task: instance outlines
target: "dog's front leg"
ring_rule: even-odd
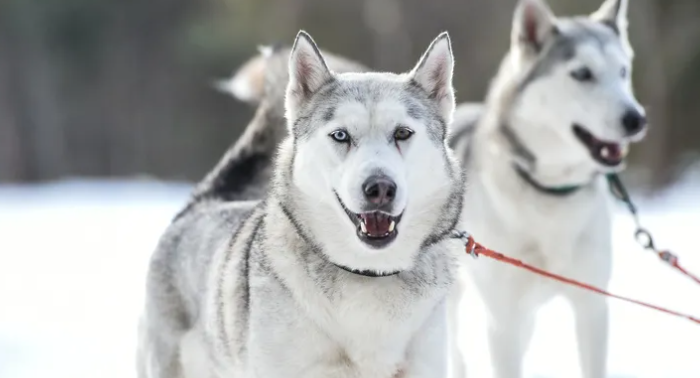
[[[540,304],[540,300],[532,294],[532,278],[525,273],[513,272],[510,279],[504,279],[498,284],[489,283],[483,287],[482,297],[490,315],[488,319],[488,338],[494,377],[499,378],[520,378],[522,374],[522,360],[529,344],[534,330],[535,311]],[[508,273],[498,272],[504,277],[508,278]]]
[[[180,335],[167,331],[141,321],[139,332],[140,344],[138,349],[137,364],[137,378],[183,378],[179,356],[179,343]]]
[[[568,296],[573,308],[575,317],[578,346],[579,358],[583,378],[601,378],[606,376],[609,310],[607,302],[605,298],[597,294],[579,291],[572,293]]]
[[[460,345],[460,306],[464,291],[464,283],[460,277],[453,286],[452,290],[449,295],[447,301],[447,323],[450,358],[450,378],[466,378],[466,366],[463,354]]]
[[[566,287],[564,294],[570,303],[574,312],[578,347],[579,361],[583,378],[601,378],[606,376],[608,345],[609,312],[607,300],[604,296],[574,287]],[[568,274],[572,278],[589,283],[600,288],[607,288],[611,276],[612,266],[611,258],[612,254],[610,228],[610,222],[608,218],[594,223],[600,228],[591,228],[591,233],[585,236],[576,253],[577,258],[572,265],[573,267]]]
[[[407,352],[407,361],[404,368],[397,372],[396,378],[446,378],[448,371],[448,351],[447,318],[447,306],[444,302],[439,304],[420,330],[413,338]]]
[[[488,329],[489,344],[494,374],[495,378],[520,378],[522,375],[522,363],[523,357],[526,351],[534,329],[534,317],[532,314],[522,313],[518,314],[516,310],[509,314],[501,314],[497,315],[489,322]]]

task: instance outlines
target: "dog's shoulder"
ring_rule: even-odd
[[[261,203],[257,201],[225,202],[214,201],[204,201],[191,208],[187,213],[176,219],[170,224],[161,238],[154,258],[157,258],[159,253],[168,254],[180,250],[184,250],[197,245],[205,244],[209,240],[216,240],[229,239],[234,233],[238,227]]]
[[[181,309],[188,319],[196,316],[201,294],[207,287],[206,278],[210,272],[212,259],[218,251],[228,248],[240,234],[241,229],[263,204],[257,201],[235,202],[223,202],[213,201],[199,204],[170,224],[159,241],[155,251],[151,258],[147,282],[148,291],[157,295],[165,292],[172,298],[164,298],[174,303],[181,303],[184,308]]]

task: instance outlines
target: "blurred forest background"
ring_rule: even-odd
[[[131,177],[145,174],[159,179],[197,181],[210,169],[247,124],[254,109],[214,90],[213,81],[227,77],[255,52],[258,44],[291,43],[299,28],[307,29],[324,49],[355,59],[378,70],[408,71],[430,40],[443,30],[451,32],[457,63],[455,77],[459,101],[477,101],[483,99],[487,85],[508,45],[511,17],[517,0],[55,0],[1,0],[0,5],[0,182],[34,182],[69,177]],[[652,128],[646,140],[633,149],[631,168],[647,187],[664,187],[700,158],[700,19],[700,0],[630,0],[630,33],[636,56],[634,77],[636,90],[648,110]],[[548,0],[556,14],[587,14],[597,9],[603,0]]]

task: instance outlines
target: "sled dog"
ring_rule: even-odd
[[[514,16],[510,49],[491,84],[485,104],[465,104],[458,106],[455,117],[453,140],[457,155],[466,169],[469,183],[464,202],[463,225],[480,243],[539,267],[604,288],[608,285],[611,272],[611,217],[608,209],[610,197],[605,174],[622,170],[627,146],[643,137],[646,130],[645,111],[634,96],[631,84],[632,53],[627,34],[627,0],[606,0],[598,11],[589,16],[556,18],[543,0],[520,0]],[[488,337],[495,376],[499,378],[521,378],[522,361],[532,334],[536,311],[554,295],[563,295],[573,307],[582,376],[586,378],[605,377],[608,333],[608,307],[604,297],[560,284],[494,261],[467,259],[468,272],[489,313]],[[456,308],[463,290],[455,290],[449,303]],[[450,311],[452,325],[458,323],[457,311]],[[456,370],[463,374],[464,368],[458,357]]]
[[[259,202],[226,201],[217,197],[193,203],[168,227],[152,257],[147,280],[146,301],[139,329],[138,377],[143,378],[261,377],[416,378],[445,377],[447,366],[446,302],[457,271],[454,241],[448,239],[460,217],[465,185],[463,171],[445,142],[455,106],[452,84],[453,57],[449,37],[445,32],[435,39],[412,71],[402,74],[380,73],[336,73],[330,70],[310,36],[299,32],[289,58],[289,81],[284,102],[289,136],[281,143],[275,160],[269,193]]]

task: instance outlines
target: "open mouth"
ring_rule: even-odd
[[[339,203],[350,219],[356,227],[358,238],[365,243],[370,246],[377,249],[385,247],[397,238],[398,231],[397,227],[403,215],[393,216],[380,210],[358,213],[351,212],[344,204],[336,192]]]
[[[615,167],[619,165],[623,162],[625,154],[624,148],[620,143],[616,143],[603,141],[593,136],[594,135],[578,124],[573,124],[573,130],[574,134],[589,151],[594,160],[605,166],[611,167]]]

